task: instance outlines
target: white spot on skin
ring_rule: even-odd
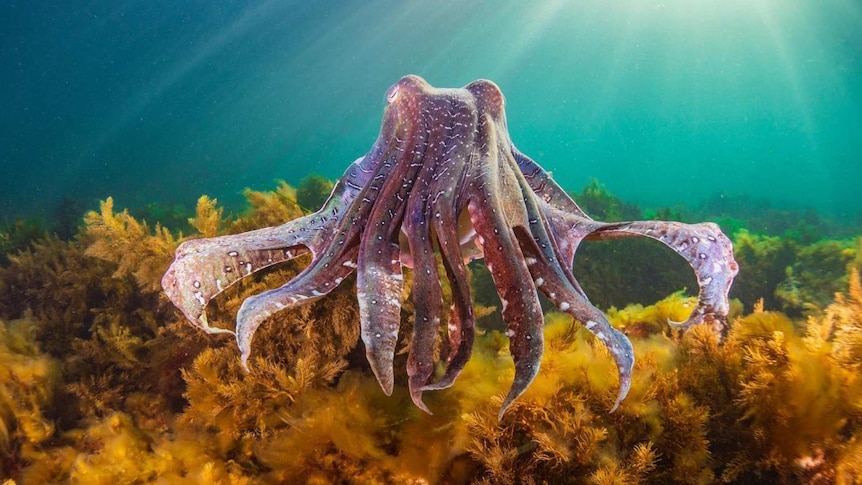
[[[525,260],[527,265],[532,265],[537,263],[537,259],[532,257],[526,257]]]
[[[217,289],[219,292],[223,291],[222,283],[221,283],[220,279],[216,279],[215,282]]]
[[[560,310],[562,311],[566,311],[571,307],[569,303],[567,302],[562,302],[559,306]]]
[[[536,279],[535,282],[536,287],[538,287],[542,286],[544,282],[543,278],[540,277]]]
[[[206,305],[206,301],[200,291],[194,293],[194,296],[201,306],[205,306]]]
[[[603,332],[598,332],[597,334],[596,332],[596,337],[601,340],[604,340],[605,338],[605,336]]]
[[[509,329],[510,330],[506,330],[505,334],[508,338],[512,338],[515,334],[515,333],[513,330]]]
[[[343,278],[339,277],[337,279],[336,277],[334,281],[335,285],[339,285],[343,280]]]
[[[589,331],[597,325],[597,323],[593,321],[587,321],[585,326]]]
[[[321,292],[320,292],[316,290],[312,290],[312,294],[315,296],[322,296],[326,294]]]
[[[251,263],[247,263],[246,266],[246,270],[250,275],[252,272],[252,265]]]
[[[342,263],[343,265],[343,266],[351,268],[356,269],[357,267],[356,263],[352,261],[346,261]]]

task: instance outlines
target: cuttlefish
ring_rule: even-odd
[[[699,285],[698,303],[687,320],[675,324],[684,329],[705,322],[720,326],[727,319],[729,288],[738,270],[730,241],[714,223],[687,224],[663,221],[603,222],[592,220],[539,165],[515,147],[508,134],[503,93],[493,82],[479,79],[459,89],[436,89],[418,76],[408,74],[388,89],[380,133],[369,151],[349,166],[320,210],[281,225],[234,235],[184,241],[177,250],[176,258],[161,281],[166,294],[193,324],[210,333],[231,331],[210,326],[205,311],[208,302],[232,284],[260,270],[310,252],[312,262],[284,285],[247,298],[238,312],[235,333],[244,366],[248,360],[254,333],[273,314],[324,297],[355,271],[362,341],[372,370],[384,392],[390,395],[394,387],[393,362],[401,318],[403,267],[412,268],[415,320],[407,367],[409,392],[415,405],[426,411],[422,392],[450,387],[470,358],[474,337],[474,316],[465,262],[483,257],[498,292],[515,367],[514,381],[500,409],[500,416],[531,383],[539,371],[543,350],[543,318],[539,292],[561,311],[570,314],[607,347],[619,371],[619,390],[613,411],[628,394],[635,355],[631,343],[588,298],[573,274],[573,259],[581,241],[645,236],[664,243],[691,264]],[[444,372],[434,380],[434,351],[441,322],[446,320],[449,345]],[[445,320],[438,256],[452,290],[451,308]]]

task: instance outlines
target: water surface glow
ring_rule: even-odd
[[[857,187],[862,177],[862,70],[860,66],[862,6],[854,1],[811,2],[787,0],[733,1],[507,2],[202,2],[66,2],[48,5],[21,3],[0,5],[0,106],[0,209],[7,218],[48,211],[67,195],[94,206],[96,200],[112,194],[122,206],[158,201],[190,204],[203,192],[234,203],[243,187],[270,188],[276,178],[295,183],[312,171],[334,178],[374,141],[386,88],[403,74],[415,72],[436,85],[461,86],[476,78],[493,78],[507,95],[510,131],[518,146],[552,171],[561,185],[575,191],[595,176],[621,197],[647,205],[690,204],[716,193],[762,196],[785,208],[810,206],[856,218],[862,207]]]

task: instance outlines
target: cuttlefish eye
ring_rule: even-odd
[[[386,97],[387,102],[390,103],[394,102],[398,95],[399,91],[399,86],[400,85],[396,84],[392,86],[391,86],[387,92]]]

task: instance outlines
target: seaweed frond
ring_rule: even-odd
[[[9,322],[0,321],[0,459],[0,476],[9,476],[19,471],[30,461],[45,456],[43,448],[55,432],[55,425],[50,414],[54,404],[54,399],[61,382],[59,362],[40,351],[35,340],[36,333],[31,319],[23,319]]]
[[[198,200],[196,206],[196,215],[188,220],[189,224],[194,228],[201,237],[207,238],[216,236],[221,234],[221,229],[224,222],[222,217],[224,209],[217,206],[217,199],[211,198],[203,194]]]
[[[328,198],[335,184],[330,180],[317,174],[312,173],[301,180],[296,191],[296,199],[299,205],[308,211],[312,212],[318,210]]]
[[[257,191],[250,189],[245,189],[243,193],[249,205],[248,211],[230,225],[230,233],[237,233],[265,227],[276,226],[305,215],[303,208],[298,204],[296,190],[284,181],[279,181],[279,185],[275,190],[267,191]]]
[[[632,336],[646,337],[652,334],[670,334],[670,322],[682,322],[688,319],[697,302],[697,298],[685,295],[684,291],[678,291],[651,305],[646,306],[639,304],[629,305],[622,309],[611,307],[607,312],[608,317],[614,326]]]
[[[152,231],[145,221],[138,221],[125,210],[115,214],[113,198],[109,197],[100,203],[100,211],[89,211],[84,218],[86,227],[81,236],[87,247],[86,254],[118,265],[113,276],[118,277],[129,274],[134,276],[143,290],[158,293],[161,289],[161,277],[173,258],[178,242],[168,229],[157,224]]]

